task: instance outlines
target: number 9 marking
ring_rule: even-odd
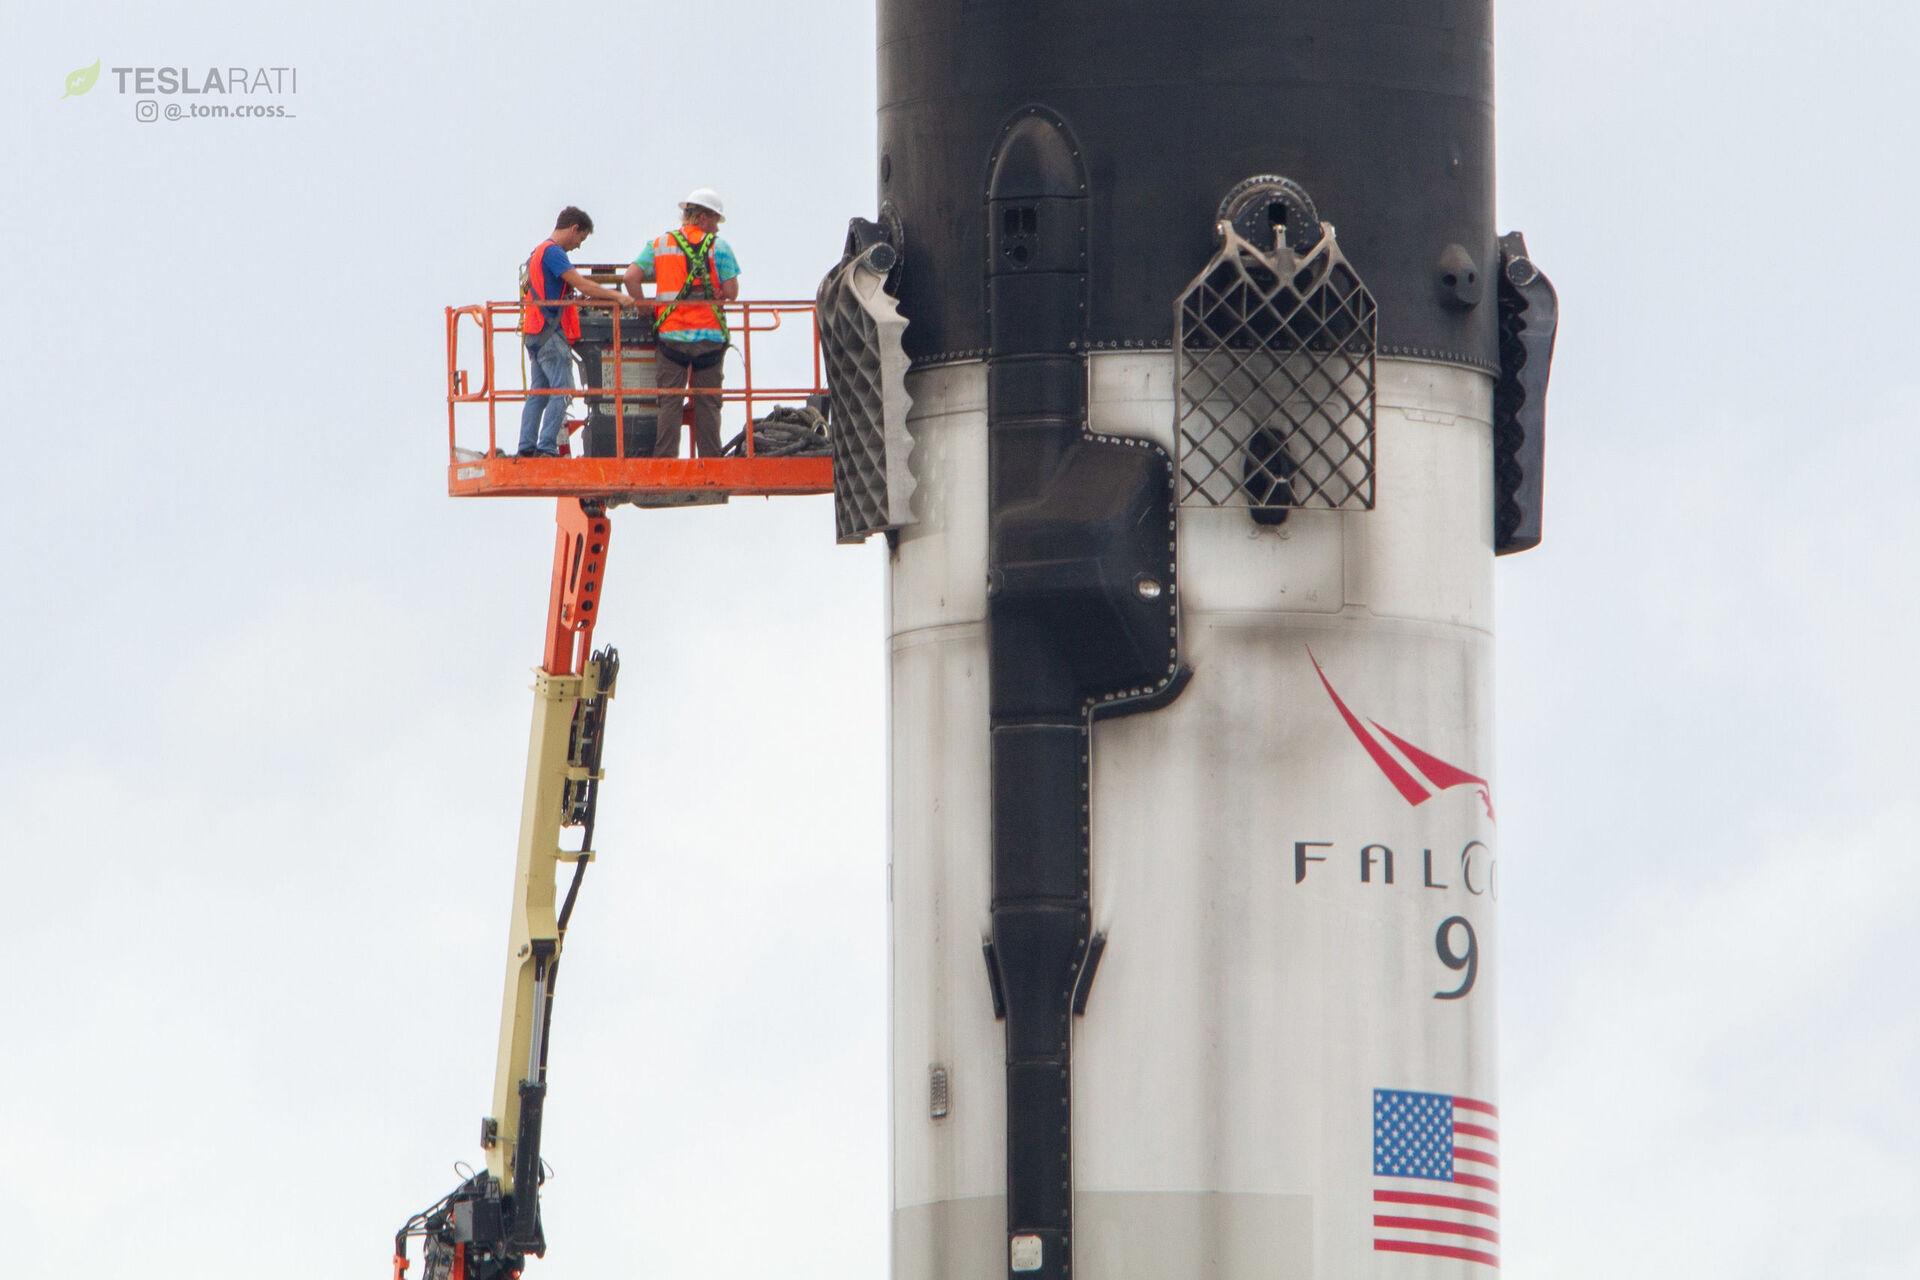
[[[1453,916],[1442,922],[1435,935],[1435,947],[1440,960],[1447,968],[1456,972],[1465,970],[1465,976],[1459,988],[1449,992],[1436,992],[1433,998],[1444,1000],[1459,999],[1470,993],[1476,981],[1478,958],[1477,938],[1469,921],[1460,916]],[[1466,932],[1466,945],[1464,953],[1455,954],[1451,945],[1452,930],[1457,926]]]

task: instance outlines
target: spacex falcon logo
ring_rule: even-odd
[[[1418,806],[1438,793],[1459,786],[1475,786],[1490,820],[1495,820],[1489,782],[1434,756],[1395,734],[1376,721],[1368,720],[1373,732],[1353,713],[1335,690],[1309,647],[1308,655],[1323,686],[1350,730],[1382,773],[1410,805]],[[1383,738],[1399,752],[1398,757],[1379,738]]]

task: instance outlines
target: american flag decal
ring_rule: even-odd
[[[1466,1097],[1383,1089],[1373,1093],[1374,1251],[1457,1259],[1499,1269],[1497,1108]]]

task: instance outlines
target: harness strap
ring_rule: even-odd
[[[655,318],[656,329],[662,327],[667,319],[697,286],[701,291],[693,300],[719,302],[717,266],[713,261],[713,250],[718,238],[717,233],[706,233],[697,246],[690,243],[682,230],[677,229],[667,232],[687,263],[687,274],[675,302],[659,310]],[[712,308],[724,341],[730,341],[730,333],[723,309],[717,305]]]

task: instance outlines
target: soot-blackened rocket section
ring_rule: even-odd
[[[915,363],[980,356],[988,341],[976,287],[979,246],[987,239],[978,165],[1011,111],[1042,103],[1071,124],[1091,190],[1087,217],[1086,340],[1098,348],[1167,346],[1172,301],[1211,254],[1217,204],[1235,184],[1254,174],[1283,174],[1310,191],[1379,303],[1381,356],[1416,355],[1493,371],[1500,356],[1495,307],[1474,300],[1495,271],[1492,0],[895,0],[878,0],[881,195],[907,230],[899,302],[912,323],[905,344]]]
[[[1036,105],[1015,112],[993,148],[985,202],[989,506],[988,591],[991,763],[991,964],[1005,1016],[1009,1267],[1043,1279],[1069,1276],[1072,1252],[1071,1069],[1072,1016],[1096,952],[1090,927],[1089,748],[1093,716],[1157,705],[1178,693],[1172,468],[1166,451],[1146,442],[1103,438],[1087,431],[1085,346],[1089,269],[1087,227],[1091,200],[1079,147],[1060,117]]]

